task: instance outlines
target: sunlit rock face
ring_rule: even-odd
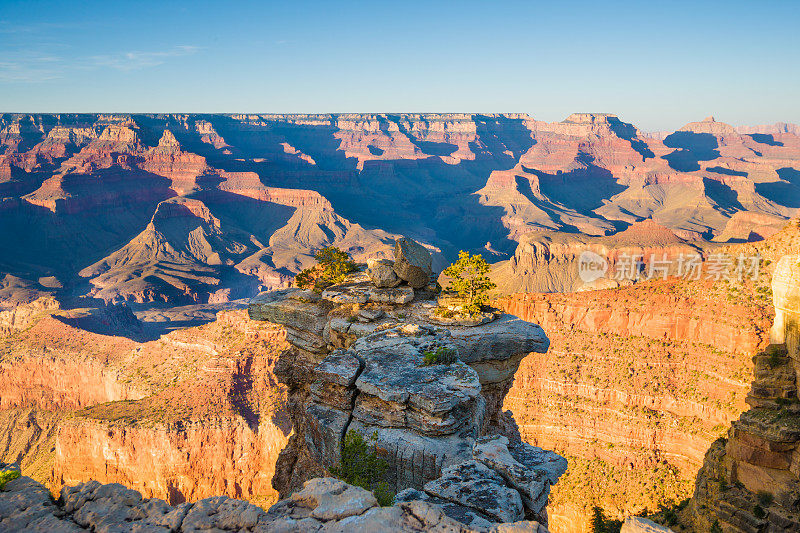
[[[781,258],[775,268],[772,287],[776,318],[771,333],[772,345],[754,357],[755,376],[747,402],[751,408],[732,424],[727,436],[715,442],[707,452],[703,466],[698,475],[695,493],[682,519],[697,531],[709,531],[715,523],[726,531],[797,531],[800,527],[800,411],[797,390],[797,379],[800,362],[798,339],[800,332],[800,269],[798,256],[786,255]]]
[[[0,332],[0,377],[4,384],[0,409],[0,461],[18,462],[23,472],[57,492],[65,485],[72,485],[92,479],[105,483],[122,483],[148,497],[161,498],[172,505],[219,495],[248,499],[264,506],[278,500],[272,482],[277,455],[285,446],[291,426],[284,410],[285,391],[272,373],[277,356],[286,346],[284,333],[275,325],[250,321],[244,311],[221,312],[213,323],[171,332],[152,341],[138,341],[121,335],[137,331],[135,322],[125,327],[120,312],[105,308],[90,316],[87,310],[64,310],[41,301],[18,307],[7,322],[9,331]],[[89,331],[96,327],[113,327],[117,336]]]
[[[415,533],[431,531],[447,531],[455,533],[501,533],[511,531],[521,533],[548,533],[546,527],[534,521],[520,521],[492,524],[475,516],[453,502],[431,503],[421,498],[399,502],[393,506],[380,507],[373,493],[332,478],[316,478],[306,483],[302,490],[279,502],[266,511],[249,502],[221,496],[206,498],[193,503],[171,505],[159,499],[143,498],[139,492],[118,484],[103,484],[93,481],[62,489],[56,502],[45,487],[28,477],[20,477],[9,482],[0,494],[0,527],[5,531],[28,531],[71,532],[105,530],[187,533],[201,531],[267,533],[295,531],[312,532],[321,531],[387,533]],[[445,513],[443,507],[453,514],[459,513],[459,521]]]
[[[786,344],[790,354],[797,354],[800,350],[800,340],[798,336],[800,329],[800,284],[800,255],[788,255],[782,257],[777,264],[773,276],[773,282],[772,286],[775,311],[775,321],[771,333],[771,341],[775,344]]]

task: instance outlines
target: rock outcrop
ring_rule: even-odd
[[[222,496],[171,506],[163,500],[143,498],[140,493],[117,483],[104,485],[93,481],[61,489],[59,501],[54,501],[46,487],[27,477],[21,477],[7,483],[0,493],[0,532],[71,533],[94,531],[134,531],[158,533],[223,532],[277,533],[324,531],[328,533],[411,533],[429,531],[445,531],[457,533],[548,533],[545,527],[533,521],[520,521],[485,527],[472,528],[448,516],[436,505],[417,500],[399,503],[390,507],[380,507],[371,492],[331,478],[312,479],[299,491],[273,505],[267,512],[251,503]]]
[[[751,408],[732,424],[727,436],[714,442],[706,454],[704,464],[697,477],[696,489],[689,506],[680,518],[691,531],[705,532],[716,526],[728,533],[790,532],[800,530],[800,404],[798,400],[798,376],[800,372],[800,269],[800,256],[788,255],[780,259],[773,275],[773,295],[776,318],[771,334],[773,344],[754,357],[755,376],[747,402]]]
[[[530,352],[546,352],[550,343],[540,327],[507,314],[480,326],[441,326],[430,320],[435,287],[413,288],[405,284],[392,288],[377,288],[366,273],[352,273],[344,283],[326,288],[321,295],[295,288],[261,294],[249,302],[250,317],[284,325],[292,349],[281,357],[275,372],[287,386],[294,433],[278,460],[274,484],[283,496],[300,489],[304,481],[319,475],[327,475],[340,465],[345,436],[352,431],[372,441],[379,456],[389,464],[383,480],[405,502],[423,500],[438,505],[447,515],[470,525],[483,527],[530,518],[546,525],[546,505],[550,489],[567,468],[566,460],[556,454],[522,443],[510,414],[502,412],[503,399],[511,386],[520,361]],[[426,250],[407,239],[403,246],[418,256]],[[453,354],[452,359],[443,363],[429,360],[438,354]],[[408,262],[430,267],[430,259],[416,257]],[[400,269],[398,277],[411,277],[414,284],[422,282]],[[398,253],[408,258],[411,254],[401,248]]]

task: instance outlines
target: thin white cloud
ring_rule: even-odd
[[[98,67],[107,67],[122,71],[131,71],[160,65],[172,58],[187,56],[195,54],[200,48],[195,46],[185,45],[181,45],[165,51],[132,51],[121,54],[93,56],[89,58],[89,64]]]
[[[34,53],[20,54],[13,60],[0,61],[0,82],[38,82],[54,80],[62,77],[62,69],[60,65],[61,59],[55,56],[49,55],[41,55]]]
[[[6,20],[0,20],[0,34],[8,35],[19,34],[35,34],[46,32],[50,32],[54,30],[80,27],[72,24],[52,23],[13,24]]]
[[[99,55],[77,58],[65,59],[51,53],[41,52],[23,52],[5,55],[15,58],[11,60],[0,60],[0,82],[44,82],[67,77],[70,71],[79,70],[88,70],[111,69],[122,72],[129,72],[157,66],[177,58],[193,55],[199,51],[200,47],[188,45],[180,45],[167,50],[155,51],[132,51],[124,53]]]

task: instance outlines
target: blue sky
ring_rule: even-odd
[[[526,112],[541,120],[561,120],[572,112],[612,112],[646,130],[669,130],[711,114],[734,125],[800,121],[800,0],[628,2],[560,0],[517,2],[288,1],[276,2],[49,2],[0,0],[0,111],[69,112]]]

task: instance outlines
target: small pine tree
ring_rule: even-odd
[[[591,523],[592,533],[620,533],[622,525],[622,521],[618,520],[608,519],[600,506],[593,506],[593,513]]]
[[[317,292],[320,292],[327,287],[344,281],[347,274],[356,270],[357,266],[347,253],[335,247],[330,246],[316,252],[314,256],[319,263],[313,267],[301,271],[295,278],[295,285],[300,288],[307,289],[312,289]]]
[[[599,506],[593,506],[593,513],[591,523],[591,529],[592,533],[605,533],[605,519],[604,514],[602,510]]]
[[[480,254],[472,255],[462,250],[457,261],[444,270],[443,274],[451,279],[448,289],[456,293],[467,301],[465,308],[470,314],[478,314],[489,301],[488,292],[497,286],[487,275],[490,270],[489,266]]]
[[[332,468],[331,473],[336,477],[347,483],[358,486],[372,491],[381,506],[391,506],[395,496],[383,478],[388,467],[387,461],[378,456],[376,446],[377,432],[370,439],[371,443],[364,439],[362,435],[353,431],[348,431],[345,436],[342,448],[341,464]]]
[[[20,477],[20,472],[15,470],[6,470],[1,472],[0,473],[0,490],[2,490],[9,481],[16,479]]]

